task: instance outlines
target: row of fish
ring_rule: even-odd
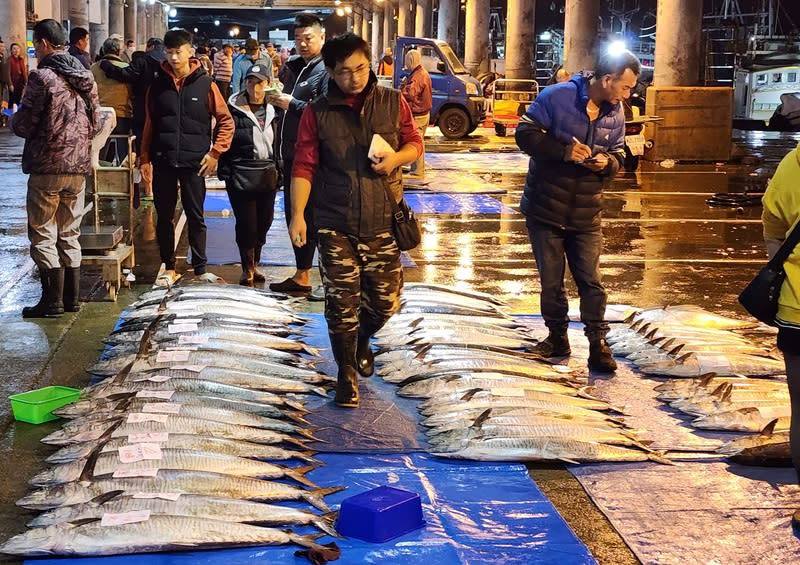
[[[696,306],[684,305],[633,311],[626,319],[627,325],[609,332],[607,340],[615,356],[624,357],[633,363],[644,374],[678,377],[697,377],[713,372],[720,376],[746,375],[757,376],[780,375],[785,369],[780,354],[755,344],[753,338],[740,332],[764,332],[756,323],[717,315]]]
[[[307,547],[318,563],[337,558],[339,549],[315,543],[319,534],[299,535],[285,528],[315,526],[315,531],[335,536],[334,518],[323,497],[343,488],[318,486],[306,475],[321,464],[305,445],[315,438],[305,419],[305,401],[312,396],[327,396],[333,380],[314,368],[315,350],[302,343],[303,322],[283,296],[241,286],[195,285],[148,292],[123,315],[117,329],[108,337],[104,359],[89,369],[101,381],[82,390],[79,401],[56,412],[70,421],[41,441],[60,447],[46,459],[52,466],[35,475],[29,482],[39,488],[16,502],[21,507],[43,511],[27,525],[32,528],[0,545],[0,552],[18,555],[103,555],[217,547],[296,544]],[[304,501],[314,509],[276,504],[283,501]]]
[[[529,461],[558,460],[568,462],[665,460],[636,438],[635,431],[625,427],[623,410],[595,397],[592,390],[566,366],[554,364],[525,352],[534,343],[529,328],[509,316],[504,305],[489,295],[437,286],[412,284],[405,287],[402,309],[377,335],[376,373],[398,386],[397,395],[418,399],[431,453],[442,457],[480,460]]]

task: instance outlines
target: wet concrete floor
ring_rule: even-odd
[[[762,192],[781,157],[800,141],[800,135],[770,132],[734,131],[734,159],[727,163],[705,164],[679,163],[672,168],[642,161],[639,171],[622,173],[607,190],[602,271],[610,302],[644,307],[684,303],[697,304],[724,315],[745,316],[735,297],[765,259],[760,226],[760,207],[723,208],[707,206],[706,199],[715,193]],[[88,380],[84,368],[96,361],[102,348],[102,338],[110,332],[122,310],[153,282],[158,268],[152,204],[141,204],[133,232],[136,252],[135,282],[130,290],[122,289],[116,302],[109,300],[98,268],[86,268],[81,293],[89,301],[80,312],[52,320],[22,320],[21,306],[36,303],[40,290],[29,259],[24,205],[26,176],[19,171],[22,141],[5,130],[0,130],[0,264],[0,511],[0,540],[21,531],[29,514],[13,505],[28,489],[26,480],[42,467],[50,449],[37,441],[61,424],[57,422],[35,426],[14,422],[6,399],[9,395],[53,384],[82,387]],[[498,213],[473,212],[467,208],[442,214],[422,214],[426,230],[422,245],[410,253],[415,265],[405,270],[406,280],[432,282],[475,289],[504,298],[515,313],[537,313],[539,287],[522,216],[517,211],[526,169],[524,156],[514,152],[513,137],[499,138],[483,128],[467,142],[453,143],[434,137],[429,144],[430,187],[446,173],[470,177],[491,186],[501,206]],[[531,465],[531,474],[601,564],[623,564],[639,562],[569,473],[559,465]],[[210,268],[233,283],[239,278],[237,265]],[[267,268],[268,280],[281,280],[294,270],[289,266]],[[577,305],[574,284],[567,282],[572,304]],[[319,303],[307,303],[307,311],[322,311]],[[185,233],[178,251],[186,256]],[[276,221],[272,230],[284,230],[284,225]]]

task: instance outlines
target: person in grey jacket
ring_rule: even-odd
[[[275,132],[275,108],[268,103],[265,91],[271,85],[272,77],[271,60],[265,64],[256,64],[251,67],[245,78],[246,90],[232,95],[227,103],[234,122],[235,129],[230,149],[221,155],[218,167],[218,177],[224,181],[236,220],[235,230],[236,242],[240,252],[242,273],[238,284],[251,287],[266,280],[265,275],[257,268],[263,246],[274,216],[274,208],[279,176],[274,154]]]
[[[89,142],[100,129],[99,103],[96,84],[90,71],[65,50],[66,35],[61,25],[53,19],[44,19],[33,27],[33,41],[39,68],[31,71],[19,109],[13,116],[11,125],[15,134],[26,139],[22,159],[22,171],[29,174],[27,197],[28,232],[31,245],[31,257],[37,266],[41,277],[42,295],[37,305],[23,308],[23,317],[58,317],[66,311],[78,311],[81,253],[79,241],[80,225],[84,209],[85,176],[93,170]]]

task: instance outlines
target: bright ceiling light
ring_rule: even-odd
[[[626,45],[624,41],[618,40],[610,43],[606,51],[611,55],[618,55],[626,50]]]

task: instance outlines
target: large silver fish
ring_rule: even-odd
[[[296,544],[328,552],[328,548],[315,544],[310,538],[285,532],[279,529],[200,518],[180,516],[150,515],[147,520],[121,525],[103,525],[100,520],[81,525],[67,523],[41,528],[35,528],[13,537],[0,547],[2,553],[24,556],[69,555],[84,556],[94,556],[224,547]]]

